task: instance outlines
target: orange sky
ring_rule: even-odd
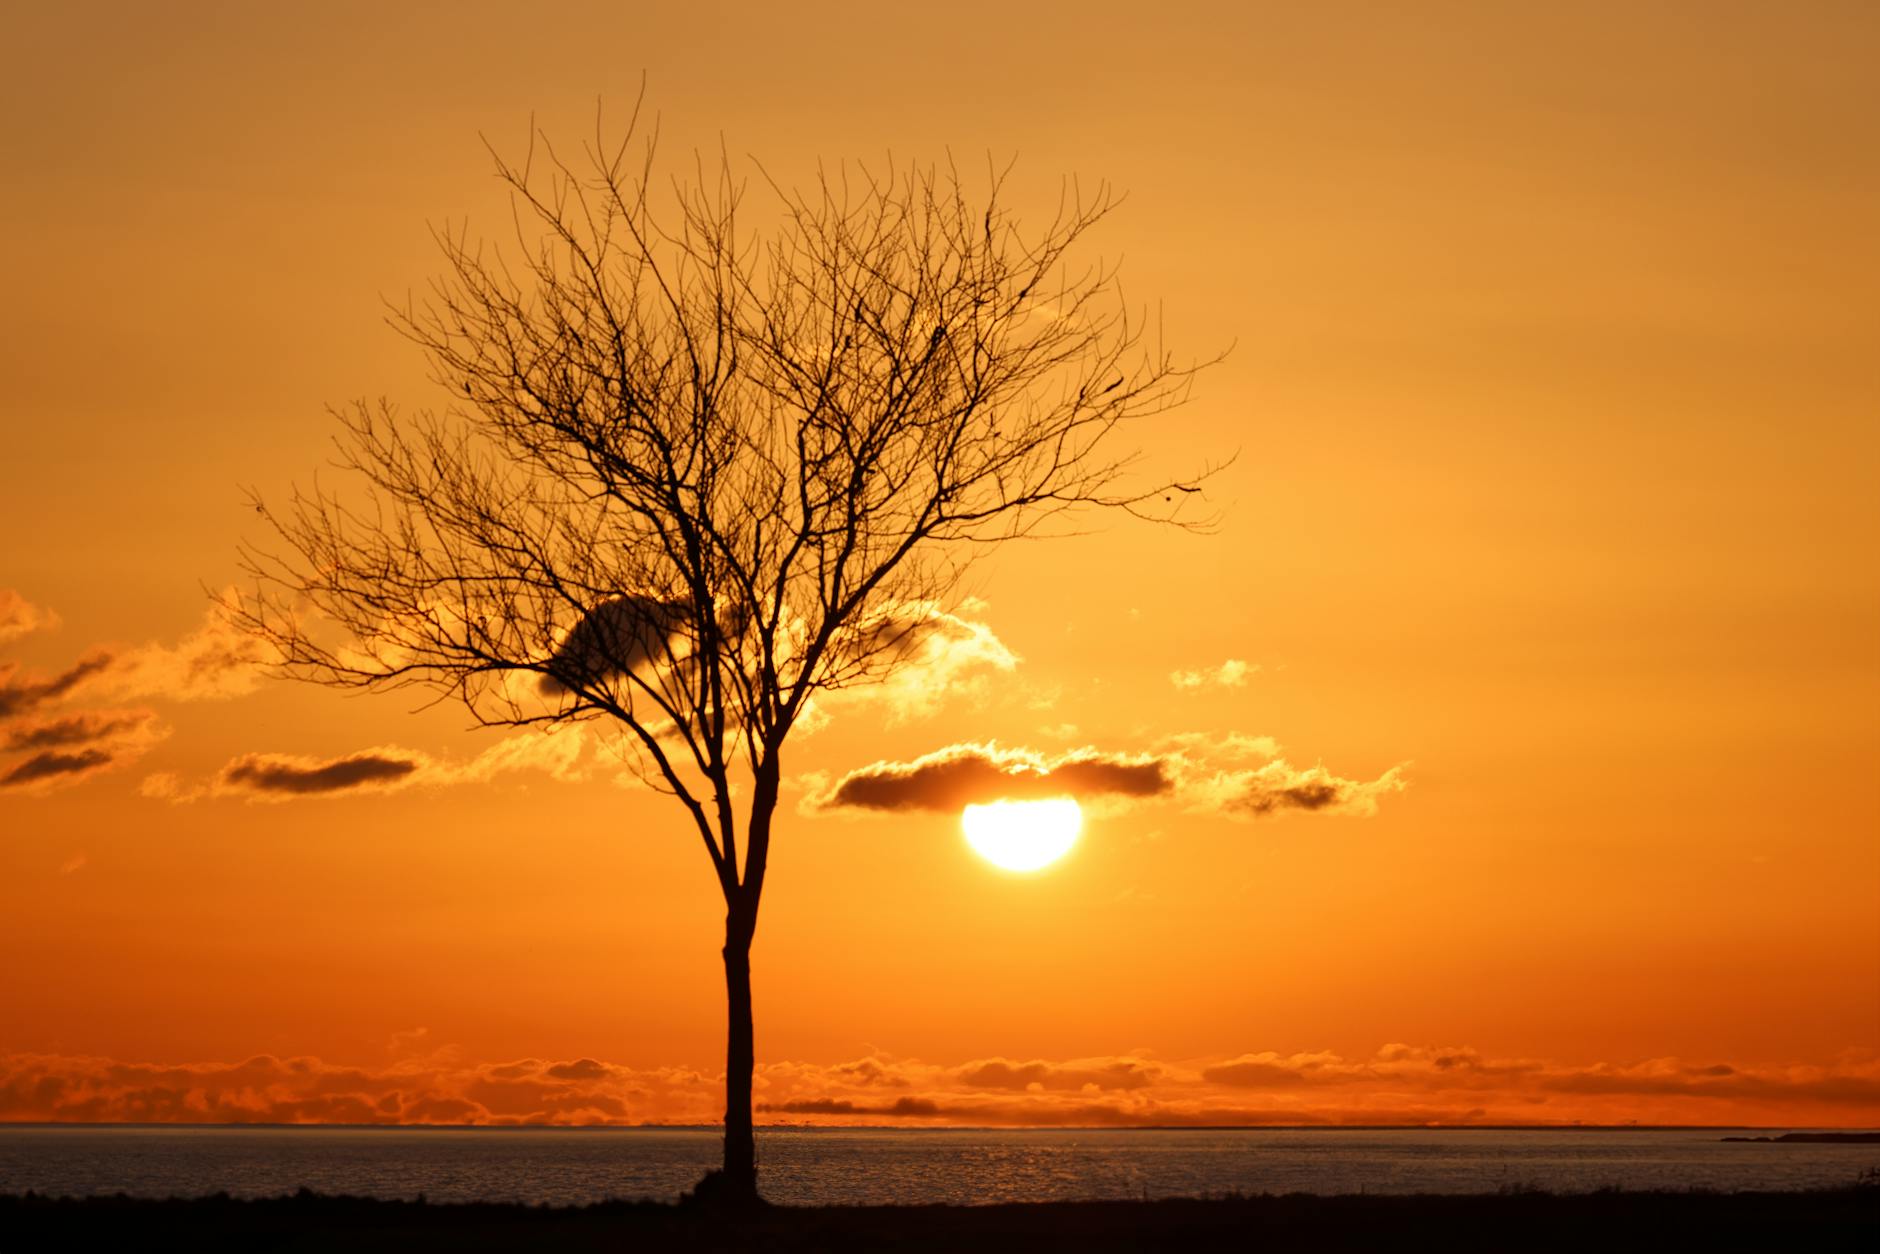
[[[785,758],[791,781],[755,955],[761,1117],[882,1122],[1619,1121],[1880,1125],[1880,580],[1877,565],[1880,21],[1866,3],[895,6],[676,6],[58,5],[18,14],[0,104],[14,124],[0,206],[9,299],[0,304],[0,535],[0,993],[0,1118],[710,1119],[723,1030],[718,891],[694,836],[586,738],[506,744],[452,710],[263,682],[209,604],[257,522],[241,488],[277,495],[326,456],[326,405],[362,396],[432,401],[420,358],[381,323],[381,309],[438,268],[426,221],[504,227],[479,132],[512,152],[536,121],[571,141],[591,127],[597,95],[623,120],[644,73],[674,168],[699,144],[757,156],[783,183],[813,178],[816,159],[1018,156],[1017,203],[1048,203],[1062,173],[1111,180],[1130,197],[1093,240],[1184,351],[1235,350],[1143,443],[1165,463],[1240,450],[1213,490],[1227,520],[1210,538],[1126,526],[999,554],[971,589],[958,647],[905,687],[842,704]],[[1170,796],[1097,806],[1074,853],[1037,876],[1005,876],[970,854],[951,815],[817,809],[845,773],[973,742],[1038,753],[1160,754],[1182,781]],[[401,788],[268,800],[224,772],[247,754],[325,761],[375,747],[420,763]],[[1251,788],[1316,767],[1346,783],[1333,812],[1236,813]],[[112,660],[46,689],[103,646]]]

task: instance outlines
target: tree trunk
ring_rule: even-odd
[[[731,1205],[750,1204],[758,1201],[752,1101],[754,1062],[754,1035],[750,972],[750,951],[755,923],[755,911],[734,903],[726,913],[726,939],[723,952],[728,1000],[728,1030],[722,1188],[724,1200]]]

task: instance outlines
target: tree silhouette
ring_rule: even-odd
[[[497,249],[449,228],[434,232],[447,266],[425,296],[393,309],[392,323],[423,350],[451,405],[407,416],[384,401],[337,410],[342,486],[296,490],[280,508],[254,498],[277,540],[244,548],[243,621],[274,644],[287,675],[343,687],[427,686],[460,700],[480,724],[513,726],[610,719],[643,779],[682,805],[713,866],[726,908],[723,957],[729,1008],[722,1196],[755,1200],[750,955],[769,858],[785,743],[818,694],[882,678],[937,628],[944,600],[976,555],[1082,506],[1193,526],[1181,509],[1199,481],[1132,484],[1136,453],[1113,447],[1118,427],[1183,402],[1196,369],[1146,345],[1107,267],[1074,268],[1066,254],[1116,203],[1106,188],[1084,197],[1070,184],[1048,226],[1028,234],[999,202],[1006,175],[991,169],[979,194],[951,166],[879,175],[847,166],[799,194],[758,176],[769,214],[763,232],[739,230],[751,185],[701,161],[654,204],[654,143],[588,144],[579,174],[538,134],[520,163],[491,152],[514,207],[515,246]]]

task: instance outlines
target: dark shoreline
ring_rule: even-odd
[[[301,1194],[269,1199],[146,1200],[120,1196],[77,1199],[0,1194],[0,1231],[12,1249],[345,1250],[355,1252],[436,1247],[470,1251],[555,1250],[974,1251],[1258,1250],[1262,1252],[1372,1250],[1713,1251],[1858,1250],[1880,1248],[1880,1186],[1867,1178],[1848,1187],[1792,1192],[1600,1192],[1564,1195],[1518,1189],[1479,1195],[1288,1195],[1122,1202],[1031,1203],[962,1207],[771,1207],[732,1216],[682,1204],[615,1202],[564,1208],[482,1203],[440,1204]]]

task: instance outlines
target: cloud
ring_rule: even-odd
[[[1154,747],[1157,752],[1176,756],[1187,762],[1202,765],[1249,761],[1263,761],[1279,757],[1283,747],[1271,736],[1252,736],[1236,732],[1218,733],[1184,732],[1164,736]]]
[[[227,602],[217,601],[207,613],[201,626],[171,647],[154,642],[132,648],[105,646],[93,649],[52,679],[25,678],[11,663],[0,667],[0,719],[21,715],[46,703],[75,696],[188,701],[230,698],[248,693],[262,682],[270,657],[264,644],[248,634],[233,620]]]
[[[1260,672],[1260,666],[1247,663],[1243,660],[1230,658],[1216,668],[1173,671],[1169,677],[1171,682],[1178,690],[1191,691],[1206,687],[1238,688],[1245,686],[1251,675]]]
[[[550,1065],[543,1070],[542,1074],[551,1078],[564,1080],[595,1081],[609,1078],[615,1073],[615,1069],[590,1058],[582,1058],[569,1063]]]
[[[839,1069],[782,1063],[768,1070],[761,1111],[823,1123],[881,1123],[905,1119],[989,1126],[1114,1126],[1540,1124],[1655,1122],[1659,1123],[1870,1126],[1880,1114],[1880,1061],[1868,1055],[1834,1064],[1758,1068],[1710,1062],[1689,1064],[1673,1059],[1575,1066],[1530,1059],[1492,1059],[1466,1047],[1425,1047],[1391,1044],[1366,1057],[1346,1058],[1334,1052],[1250,1053],[1223,1059],[1173,1063],[1133,1055],[1060,1061],[988,1059],[946,1068],[913,1060],[875,1059],[907,1094],[890,1102],[855,1084]]]
[[[131,649],[104,647],[91,650],[70,666],[49,678],[25,674],[14,664],[0,664],[0,752],[29,755],[0,770],[0,786],[44,793],[136,760],[168,733],[151,710],[139,709],[92,709],[40,715],[42,707],[99,697],[193,700],[240,695],[260,682],[264,660],[260,645],[235,626],[225,599],[212,606],[201,627],[172,648],[154,643]],[[24,602],[15,592],[0,593],[0,640],[57,622],[55,617]]]
[[[0,787],[42,794],[78,782],[105,771],[135,761],[169,733],[149,710],[109,710],[79,712],[51,718],[22,718],[0,725],[0,752],[28,754],[0,773]]]
[[[869,1056],[830,1068],[830,1074],[843,1082],[864,1086],[906,1087],[909,1081],[900,1075],[890,1060]]]
[[[1284,1087],[1304,1083],[1307,1074],[1338,1061],[1337,1056],[1329,1053],[1297,1054],[1287,1057],[1268,1052],[1241,1056],[1225,1062],[1204,1067],[1201,1074],[1205,1082],[1236,1088],[1255,1088]]]
[[[684,1122],[702,1122],[714,1086],[707,1077],[686,1068],[641,1070],[607,1067],[599,1075],[581,1064],[593,1062],[464,1065],[440,1053],[373,1068],[341,1066],[312,1057],[255,1056],[238,1063],[148,1064],[85,1056],[17,1054],[0,1058],[0,1121],[276,1123],[299,1124],[615,1124],[631,1122],[640,1103],[678,1114]]]
[[[905,625],[904,647],[894,667],[882,681],[862,691],[887,703],[890,724],[928,717],[947,700],[983,698],[989,683],[987,672],[1011,673],[1020,661],[987,624],[943,611],[936,605],[923,603],[902,608],[900,622]]]
[[[847,808],[883,811],[920,810],[954,812],[966,805],[997,800],[1069,796],[1088,798],[1107,795],[1146,797],[1167,793],[1172,785],[1163,764],[1150,756],[1104,755],[1087,748],[1052,758],[1024,749],[1002,749],[990,743],[954,745],[905,763],[879,761],[845,775],[826,794],[810,801],[814,809]]]
[[[120,698],[192,701],[229,699],[251,693],[266,679],[273,656],[266,643],[243,628],[235,617],[231,595],[226,594],[211,605],[199,627],[172,646],[152,642],[136,648],[109,650],[109,663],[92,681],[100,692]]]
[[[503,738],[468,761],[456,761],[393,745],[378,746],[331,758],[264,752],[243,754],[229,761],[209,781],[192,785],[170,771],[154,773],[143,781],[139,791],[146,797],[183,804],[216,797],[237,797],[259,801],[286,801],[301,798],[396,792],[412,786],[441,787],[486,783],[504,775],[536,771],[561,782],[588,778],[582,757],[589,741],[585,728],[574,726],[543,730],[520,731]]]
[[[851,1116],[865,1114],[880,1113],[882,1107],[864,1106],[847,1099],[813,1098],[771,1103],[758,1103],[758,1109],[763,1112],[798,1114]]]
[[[951,1112],[931,1099],[904,1097],[890,1102],[866,1104],[843,1099],[806,1099],[774,1103],[759,1103],[759,1109],[766,1112],[818,1115],[861,1116],[871,1118],[938,1118]]]
[[[589,777],[584,755],[592,740],[592,732],[580,725],[543,727],[513,732],[492,744],[466,763],[454,764],[447,760],[427,759],[425,778],[418,782],[439,785],[484,784],[498,777],[518,773],[542,773],[559,782],[578,782]]]
[[[760,1111],[769,1122],[958,1124],[989,1126],[1132,1126],[1660,1123],[1677,1124],[1868,1127],[1880,1122],[1880,1060],[1868,1053],[1832,1062],[1774,1066],[1669,1058],[1573,1065],[1542,1060],[1490,1058],[1470,1048],[1391,1044],[1370,1055],[1258,1052],[1173,1063],[1132,1054],[1078,1059],[1013,1061],[996,1055],[953,1066],[881,1055],[835,1064],[788,1061],[760,1064],[754,1081]],[[635,1068],[591,1058],[469,1063],[448,1048],[369,1067],[341,1066],[315,1058],[260,1055],[235,1063],[150,1064],[76,1055],[0,1054],[0,1121],[40,1120],[77,1122],[602,1124],[716,1122],[723,1109],[722,1072],[679,1066]]]
[[[815,734],[845,709],[868,709],[892,726],[932,716],[946,702],[984,701],[991,692],[992,672],[1012,672],[1021,659],[1001,641],[986,623],[963,616],[985,611],[986,603],[971,597],[950,613],[931,601],[900,602],[879,610],[832,641],[833,686],[815,694],[797,724],[798,735]]]
[[[225,765],[217,779],[219,789],[297,795],[338,792],[395,785],[419,769],[419,761],[380,751],[366,751],[324,761],[278,754],[248,754]]]
[[[815,734],[842,709],[869,706],[884,711],[890,725],[930,715],[946,701],[983,696],[988,688],[986,671],[1011,671],[1020,660],[984,623],[962,616],[986,609],[985,603],[970,598],[950,613],[931,600],[893,602],[835,633],[823,658],[822,687],[800,713],[796,729],[799,735]],[[567,631],[546,664],[550,672],[530,685],[539,693],[551,697],[567,692],[570,685],[606,686],[633,671],[650,682],[652,669],[685,670],[693,652],[689,603],[634,595],[604,601]],[[782,672],[787,674],[809,642],[809,624],[788,617],[776,634]],[[743,640],[749,620],[733,605],[721,611],[718,624],[728,639]]]
[[[548,662],[550,673],[539,680],[539,690],[549,695],[567,692],[570,687],[602,685],[658,659],[667,662],[674,660],[674,638],[688,622],[689,602],[664,601],[651,597],[630,595],[604,601],[572,627]]]
[[[36,754],[16,764],[0,778],[0,789],[73,781],[111,766],[113,762],[112,754],[99,749],[86,749],[73,752],[48,751]]]
[[[1405,789],[1404,766],[1393,767],[1371,782],[1338,777],[1321,766],[1299,768],[1277,757],[1259,768],[1216,772],[1190,782],[1183,791],[1192,809],[1213,810],[1235,817],[1266,817],[1288,809],[1362,816],[1375,815],[1379,796]]]
[[[1038,1060],[1018,1064],[999,1057],[966,1064],[955,1073],[961,1083],[974,1088],[1048,1091],[1071,1090],[1138,1090],[1152,1085],[1163,1072],[1156,1063],[1132,1057],[1110,1060],[1090,1060],[1059,1064]]]
[[[202,625],[172,647],[154,643],[127,649],[109,646],[93,649],[66,670],[49,679],[27,678],[12,664],[0,665],[0,720],[25,714],[47,703],[76,696],[187,701],[233,697],[252,691],[263,679],[268,656],[264,645],[237,626],[226,603],[219,600],[208,612]]]
[[[113,655],[104,651],[95,651],[51,679],[35,679],[24,677],[13,663],[0,664],[0,720],[27,713],[45,703],[65,697],[87,681],[102,673],[112,665]]]
[[[146,710],[83,711],[57,718],[34,721],[23,721],[0,728],[4,751],[18,751],[60,748],[122,738],[145,729],[155,718],[154,712]]]
[[[20,593],[11,589],[0,589],[0,645],[36,631],[55,629],[60,621],[56,613],[28,602]]]
[[[1819,1068],[1793,1068],[1762,1071],[1746,1070],[1725,1064],[1690,1066],[1676,1059],[1657,1059],[1626,1066],[1600,1064],[1576,1071],[1538,1076],[1537,1083],[1550,1092],[1580,1095],[1700,1098],[1715,1101],[1754,1099],[1829,1103],[1880,1104],[1880,1074],[1840,1074]]]
[[[1270,738],[1230,734],[1213,738],[1191,733],[1166,738],[1153,750],[1141,753],[1105,753],[1089,746],[1053,757],[1025,748],[1003,748],[990,743],[958,743],[905,762],[881,760],[847,773],[831,787],[821,778],[810,780],[805,810],[923,811],[954,812],[967,805],[997,800],[1071,796],[1079,799],[1174,800],[1191,811],[1258,819],[1289,810],[1362,816],[1375,814],[1380,796],[1406,788],[1402,764],[1369,781],[1341,778],[1321,766],[1298,768],[1279,755],[1281,747]]]

